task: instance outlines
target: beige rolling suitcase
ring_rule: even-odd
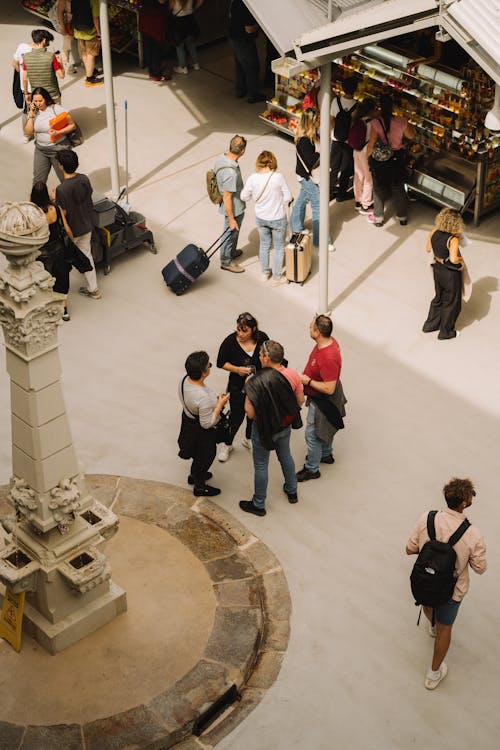
[[[285,249],[285,274],[288,281],[303,284],[311,272],[311,236],[296,232],[291,235],[290,240]]]

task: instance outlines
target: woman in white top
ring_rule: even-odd
[[[260,246],[259,255],[262,271],[262,279],[265,283],[271,276],[270,263],[270,255],[271,245],[274,244],[274,254],[272,264],[272,278],[271,285],[276,286],[286,282],[286,278],[282,276],[285,246],[285,239],[287,223],[286,214],[286,208],[292,198],[291,193],[282,174],[277,171],[277,159],[271,151],[262,151],[257,158],[256,165],[256,172],[250,175],[241,193],[241,200],[247,201],[253,198],[255,205],[256,222],[260,238]]]
[[[174,72],[182,74],[188,74],[187,58],[188,53],[194,70],[199,70],[199,65],[196,45],[194,41],[198,34],[199,30],[194,17],[194,11],[201,6],[204,0],[169,0],[169,4],[171,12],[172,33],[177,55],[178,65],[173,67]]]
[[[54,131],[50,122],[65,111],[60,104],[56,104],[46,89],[38,87],[33,90],[28,116],[24,131],[26,136],[35,138],[33,177],[33,183],[40,182],[46,182],[52,165],[61,183],[64,178],[61,168],[57,159],[57,151],[64,149],[71,149],[71,144],[66,135],[75,130],[76,126],[70,115],[66,113],[67,124],[60,129]]]

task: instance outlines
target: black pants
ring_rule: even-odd
[[[144,60],[150,76],[157,78],[161,76],[162,48],[162,44],[151,37],[143,33],[142,35],[143,41],[143,50]]]
[[[230,37],[229,41],[232,48],[235,61],[236,85],[236,96],[241,97],[247,96],[249,100],[256,99],[259,95],[259,61],[255,39],[250,37],[244,38],[234,38]]]
[[[338,191],[337,196],[344,197],[347,192],[349,180],[354,174],[353,150],[345,143],[337,141],[332,141],[330,155],[330,165],[331,169],[330,178],[330,199],[334,198],[334,193],[338,183]]]
[[[236,389],[229,388],[230,398],[230,418],[231,440],[231,445],[245,417],[244,405],[245,399],[245,395],[240,388]],[[249,440],[251,436],[252,420],[247,418],[245,433],[245,435]]]
[[[206,483],[206,474],[209,470],[215,458],[216,452],[216,432],[214,428],[206,429],[200,428],[194,447],[190,474],[193,480],[194,485],[194,489],[200,490],[204,488]]]
[[[461,272],[449,269],[437,262],[433,266],[433,271],[435,287],[435,296],[430,305],[428,316],[423,328],[424,333],[439,330],[438,339],[447,339],[456,337],[455,324],[461,309]]]
[[[374,217],[376,221],[383,221],[384,217],[384,207],[385,201],[389,195],[393,200],[397,219],[407,219],[408,207],[408,203],[405,191],[406,171],[406,161],[405,153],[402,151],[386,162],[375,162],[371,157],[369,163],[373,179],[373,189]]]

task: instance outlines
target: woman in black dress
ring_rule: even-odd
[[[270,338],[265,333],[259,330],[257,321],[254,316],[246,312],[239,315],[236,322],[236,331],[225,338],[220,347],[217,359],[217,366],[229,372],[228,391],[230,395],[230,415],[231,437],[230,443],[220,445],[218,453],[218,460],[222,462],[227,461],[232,450],[232,444],[235,436],[245,417],[244,405],[245,401],[244,387],[246,378],[261,369],[259,354],[262,343]],[[251,449],[251,421],[247,419],[245,437],[242,442],[243,446]]]

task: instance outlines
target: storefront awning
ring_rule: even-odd
[[[440,24],[495,81],[500,85],[500,0],[456,0],[443,9]]]

